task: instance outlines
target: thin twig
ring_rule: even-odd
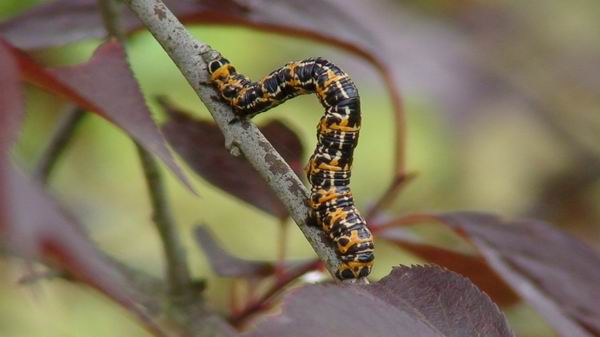
[[[119,5],[113,0],[96,0],[101,13],[103,24],[107,32],[108,36],[116,39],[122,43],[126,42],[124,30],[121,27],[120,23],[121,11],[117,6]]]
[[[275,268],[275,274],[278,275],[283,271],[284,265],[285,260],[288,247],[288,230],[289,226],[288,223],[287,218],[283,219],[280,219],[278,229],[277,252],[277,258]]]
[[[374,224],[371,222],[375,221],[380,212],[384,209],[390,206],[397,197],[402,188],[416,177],[416,173],[411,173],[402,175],[395,176],[386,190],[376,202],[368,211],[366,215],[366,219],[367,223]]]
[[[40,157],[34,170],[33,174],[42,184],[46,184],[50,177],[59,159],[64,152],[73,136],[77,127],[85,115],[85,111],[79,107],[73,107],[59,121],[51,137],[47,146]]]
[[[234,326],[240,326],[249,318],[253,315],[268,308],[273,298],[283,290],[288,285],[303,275],[320,267],[322,263],[320,260],[315,260],[306,263],[277,277],[276,281],[260,298],[249,303],[242,309],[232,314],[229,320]]]
[[[153,213],[153,220],[159,233],[163,246],[166,258],[167,275],[171,292],[177,295],[184,295],[190,283],[190,278],[185,251],[182,244],[175,225],[166,196],[163,179],[155,159],[136,142],[136,145],[148,187]]]
[[[434,215],[423,213],[414,213],[395,218],[389,221],[380,224],[373,229],[377,232],[394,227],[398,227],[409,226],[419,223],[429,222],[434,221],[432,222],[438,221]]]
[[[209,83],[205,62],[216,56],[215,52],[207,45],[196,40],[160,0],[125,0],[126,3],[145,25],[178,67],[211,114],[224,135],[227,146],[233,154],[242,154],[261,175],[283,203],[319,257],[324,261],[329,272],[333,275],[341,262],[337,256],[333,245],[321,230],[315,226],[308,226],[311,220],[310,209],[305,203],[309,196],[308,192],[296,175],[271,145],[252,123],[245,121],[237,123],[230,123],[235,117],[231,108],[219,100],[215,91]]]

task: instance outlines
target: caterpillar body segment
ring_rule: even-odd
[[[360,101],[357,89],[347,74],[333,64],[321,58],[313,58],[287,64],[283,67],[274,71],[261,80],[256,82],[237,72],[227,59],[219,57],[209,63],[208,68],[213,83],[225,101],[233,107],[239,118],[250,118],[301,94],[316,93],[325,110],[317,127],[317,136],[318,142],[306,168],[307,177],[312,186],[309,203],[315,214],[317,222],[333,241],[336,245],[338,256],[342,262],[337,271],[336,276],[341,279],[352,279],[365,277],[370,273],[374,258],[374,247],[372,235],[364,220],[355,207],[353,197],[349,187],[354,149],[357,145],[361,122]]]

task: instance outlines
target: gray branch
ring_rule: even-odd
[[[324,261],[329,272],[334,275],[340,262],[331,243],[320,229],[314,226],[309,226],[310,208],[304,204],[310,194],[295,174],[253,123],[245,121],[229,124],[235,117],[231,108],[219,100],[216,92],[209,83],[205,60],[209,60],[217,54],[209,46],[195,39],[160,0],[125,0],[126,3],[151,32],[180,70],[211,114],[224,135],[227,147],[233,155],[243,155],[262,176],[287,208],[292,218],[297,224],[319,257]]]

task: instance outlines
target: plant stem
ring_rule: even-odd
[[[73,136],[77,127],[85,115],[85,111],[79,107],[73,107],[59,121],[49,141],[48,145],[40,157],[34,170],[33,174],[43,185],[47,184],[51,174],[61,156],[64,152]]]
[[[388,207],[397,198],[398,194],[406,184],[413,180],[416,176],[416,173],[411,173],[407,174],[401,175],[396,175],[386,190],[371,208],[367,211],[366,218],[367,223],[371,223],[376,219],[379,214],[379,212]]]
[[[270,302],[273,298],[276,295],[285,287],[289,284],[303,275],[320,267],[322,263],[321,261],[316,259],[299,266],[296,268],[278,276],[276,281],[259,299],[252,301],[241,310],[236,313],[232,314],[229,320],[234,326],[239,326],[243,324],[245,320],[246,320],[254,314],[268,307]]]
[[[124,32],[119,23],[120,22],[121,12],[114,0],[96,0],[101,13],[102,19],[104,26],[107,31],[109,37],[113,37],[123,44],[126,41]]]
[[[167,276],[170,290],[172,294],[181,295],[185,294],[190,282],[190,275],[187,265],[186,254],[180,239],[167,201],[163,178],[161,174],[156,160],[145,150],[140,145],[136,143],[136,147],[139,155],[147,184],[153,213],[153,220],[159,233],[165,254],[166,260]]]

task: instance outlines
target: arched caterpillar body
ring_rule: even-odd
[[[336,244],[337,254],[342,262],[335,275],[341,279],[351,279],[365,277],[370,273],[374,259],[372,235],[355,206],[349,186],[354,149],[357,144],[361,120],[359,95],[356,87],[347,74],[333,64],[321,58],[312,58],[297,62],[292,62],[273,72],[258,82],[252,82],[245,76],[238,73],[226,58],[219,56],[208,64],[208,68],[213,83],[225,101],[232,106],[239,117],[249,118],[280,104],[289,99],[302,94],[316,93],[321,103],[325,108],[325,112],[317,127],[318,144],[306,168],[308,179],[312,186],[309,204],[314,211],[317,222]]]

